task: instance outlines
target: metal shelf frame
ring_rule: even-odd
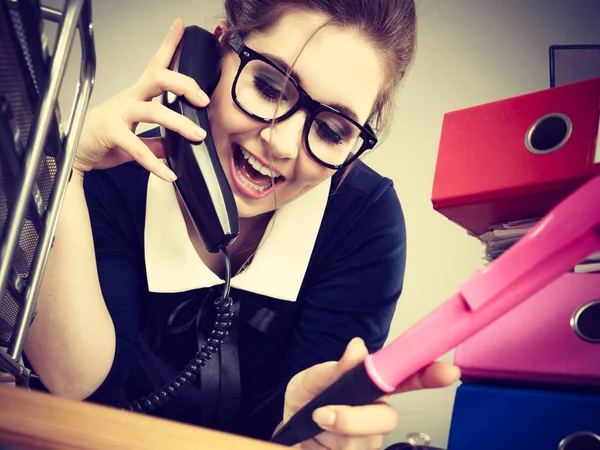
[[[24,300],[14,326],[8,349],[0,348],[0,369],[13,375],[18,385],[28,385],[31,372],[22,362],[22,354],[27,333],[35,313],[36,299],[51,247],[66,189],[70,178],[72,167],[94,83],[96,68],[96,59],[93,29],[91,0],[67,0],[63,11],[41,6],[43,19],[59,23],[59,29],[50,67],[50,76],[46,90],[42,95],[41,106],[32,123],[32,131],[25,150],[24,169],[17,185],[17,199],[7,221],[3,240],[0,244],[0,294],[4,293],[11,273],[13,260],[27,211],[32,200],[31,194],[40,160],[45,157],[43,150],[53,118],[70,51],[78,30],[80,37],[82,58],[80,68],[80,75],[74,101],[64,133],[62,158],[56,173],[47,208],[43,217],[43,225],[33,259],[24,295]],[[12,5],[17,5],[18,0],[12,0]]]

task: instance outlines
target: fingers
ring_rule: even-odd
[[[208,95],[202,91],[196,81],[192,78],[177,72],[165,69],[157,72],[155,83],[160,92],[156,93],[151,97],[154,97],[165,91],[171,92],[179,96],[185,96],[185,98],[193,104],[200,107],[205,107],[210,101]]]
[[[331,361],[331,362],[322,363],[314,366],[302,373],[296,376],[292,381],[300,381],[307,401],[320,393],[338,378],[335,373],[336,362]]]
[[[192,78],[178,73],[168,69],[184,32],[184,25],[180,18],[176,19],[163,42],[157,52],[153,57],[143,75],[141,81],[138,85],[137,93],[141,100],[148,100],[157,96],[166,91],[185,96],[188,101],[197,106],[202,107],[206,106],[209,102],[209,98]]]
[[[157,176],[168,182],[176,181],[176,176],[162,161],[158,159],[142,141],[136,136],[130,133],[122,133],[116,143],[119,147],[127,153],[141,165]]]
[[[142,122],[159,124],[178,133],[191,141],[202,141],[206,136],[206,131],[185,117],[160,104],[153,102],[124,102],[122,112],[128,123],[137,123]],[[171,182],[175,180],[176,176],[158,157],[164,156],[161,139],[148,140],[146,144],[139,138],[128,131],[119,133],[115,139],[115,143],[118,147],[141,165],[162,179]]]
[[[317,396],[349,370],[365,358],[368,353],[361,339],[354,339],[348,345],[341,359],[337,362],[331,361],[315,365],[295,375],[289,383],[286,390],[285,399],[284,420],[289,420],[290,417],[312,399]]]
[[[390,433],[396,428],[398,419],[395,409],[389,404],[384,402],[361,406],[332,405],[320,408],[313,412],[313,420],[322,428],[327,431],[342,435],[354,436],[377,435],[384,435]]]
[[[354,338],[348,345],[341,359],[337,362],[327,362],[314,366],[307,371],[301,379],[304,390],[311,398],[319,394],[336,381],[345,373],[364,360],[368,354],[367,350],[361,338]]]
[[[184,22],[178,17],[173,23],[161,45],[151,60],[149,67],[158,68],[167,68],[169,65],[172,59],[176,49],[184,33]]]
[[[460,369],[452,364],[441,362],[434,362],[409,378],[398,386],[394,393],[405,392],[422,389],[436,388],[449,386],[459,380],[460,376]]]
[[[374,449],[381,448],[383,436],[390,433],[397,427],[398,417],[394,408],[388,404],[389,396],[385,395],[372,404],[361,406],[331,405],[320,408],[313,412],[313,420],[325,431],[314,438],[300,444],[297,448],[310,450],[315,449]],[[296,376],[297,384],[290,383],[286,397],[286,407],[292,414],[310,399],[319,394],[344,374],[362,362],[369,355],[362,339],[355,338],[348,345],[341,359],[337,362],[330,362],[317,365]],[[460,377],[460,370],[451,364],[440,362],[434,362],[417,373],[398,386],[396,393],[420,389],[443,387],[458,381]],[[295,402],[289,401],[294,395],[299,398],[294,398]],[[284,421],[289,419],[284,413]],[[297,393],[301,390],[302,396]],[[302,390],[296,389],[301,386]]]
[[[124,108],[124,114],[129,122],[137,123],[141,122],[158,124],[178,133],[190,140],[195,141],[202,141],[206,136],[206,131],[187,118],[156,102],[129,102]]]
[[[191,77],[164,68],[145,72],[140,79],[132,89],[133,96],[138,100],[145,101],[151,100],[164,92],[170,92],[179,96],[183,96],[192,104],[199,107],[206,107],[210,101],[208,95],[202,91],[196,81]]]
[[[208,95],[202,91],[196,81],[190,77],[168,69],[177,47],[183,35],[184,29],[183,22],[177,18],[162,44],[148,65],[142,76],[130,90],[138,100],[148,101],[164,92],[171,92],[179,96],[184,96],[192,104],[199,107],[205,107],[210,101]]]
[[[352,436],[340,435],[329,432],[325,432],[318,435],[310,441],[305,442],[315,442],[319,446],[300,446],[302,450],[322,449],[333,450],[381,450],[383,445],[383,435]]]
[[[339,361],[337,367],[338,376],[336,379],[347,372],[352,369],[365,360],[368,355],[368,351],[362,339],[357,337],[350,341],[342,357]]]
[[[158,158],[165,157],[161,140],[150,140],[145,143],[132,133],[139,123],[158,124],[179,134],[191,141],[202,141],[206,136],[206,131],[187,118],[156,102],[149,101],[164,92],[171,92],[178,96],[184,96],[192,105],[204,107],[209,103],[209,99],[192,78],[166,69],[171,61],[184,32],[184,24],[178,17],[173,24],[167,35],[142,76],[135,84],[103,104],[98,110],[96,115],[88,114],[86,121],[89,129],[87,135],[83,133],[81,141],[87,142],[86,146],[80,145],[78,151],[81,170],[90,170],[94,168],[108,168],[133,159],[158,176],[167,181],[173,181],[176,177]]]
[[[331,450],[331,448],[323,445],[316,439],[310,439],[308,440],[303,442],[293,447],[294,449],[301,450]]]

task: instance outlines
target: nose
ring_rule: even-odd
[[[259,136],[268,147],[273,158],[278,159],[295,159],[303,145],[303,129],[306,121],[307,115],[305,111],[299,110],[290,117],[283,121],[273,125],[269,124],[262,129]]]

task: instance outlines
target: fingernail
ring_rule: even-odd
[[[196,94],[203,102],[207,104],[210,102],[210,98],[208,96],[204,91],[200,90],[198,90]]]
[[[170,169],[169,168],[165,166],[163,170],[163,174],[166,179],[171,182],[175,181],[177,178],[176,174]]]
[[[336,416],[334,411],[330,409],[326,408],[319,408],[313,412],[312,418],[317,424],[323,428],[331,427],[334,424]]]
[[[461,371],[459,367],[457,366],[453,366],[451,372],[451,376],[454,378],[459,379],[461,376]]]
[[[204,140],[206,137],[206,131],[201,128],[198,127],[194,133],[197,139],[202,140]]]
[[[354,352],[358,351],[358,349],[365,346],[363,341],[362,338],[358,337],[354,337],[348,344],[347,346],[347,350],[350,349]]]
[[[177,17],[172,24],[169,30],[170,31],[175,27],[180,19],[178,18],[180,17]]]

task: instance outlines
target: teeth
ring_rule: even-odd
[[[259,192],[263,192],[265,189],[269,189],[272,185],[272,183],[268,183],[268,184],[264,186],[260,186],[255,184],[249,180],[244,177],[240,170],[238,166],[236,164],[236,170],[240,180],[246,185],[251,188]]]
[[[272,176],[270,170],[263,166],[260,170],[258,170],[262,175],[267,176]]]
[[[244,159],[248,160],[249,164],[258,172],[265,176],[268,176],[274,179],[278,179],[278,175],[263,165],[250,154],[242,147],[241,149]]]

